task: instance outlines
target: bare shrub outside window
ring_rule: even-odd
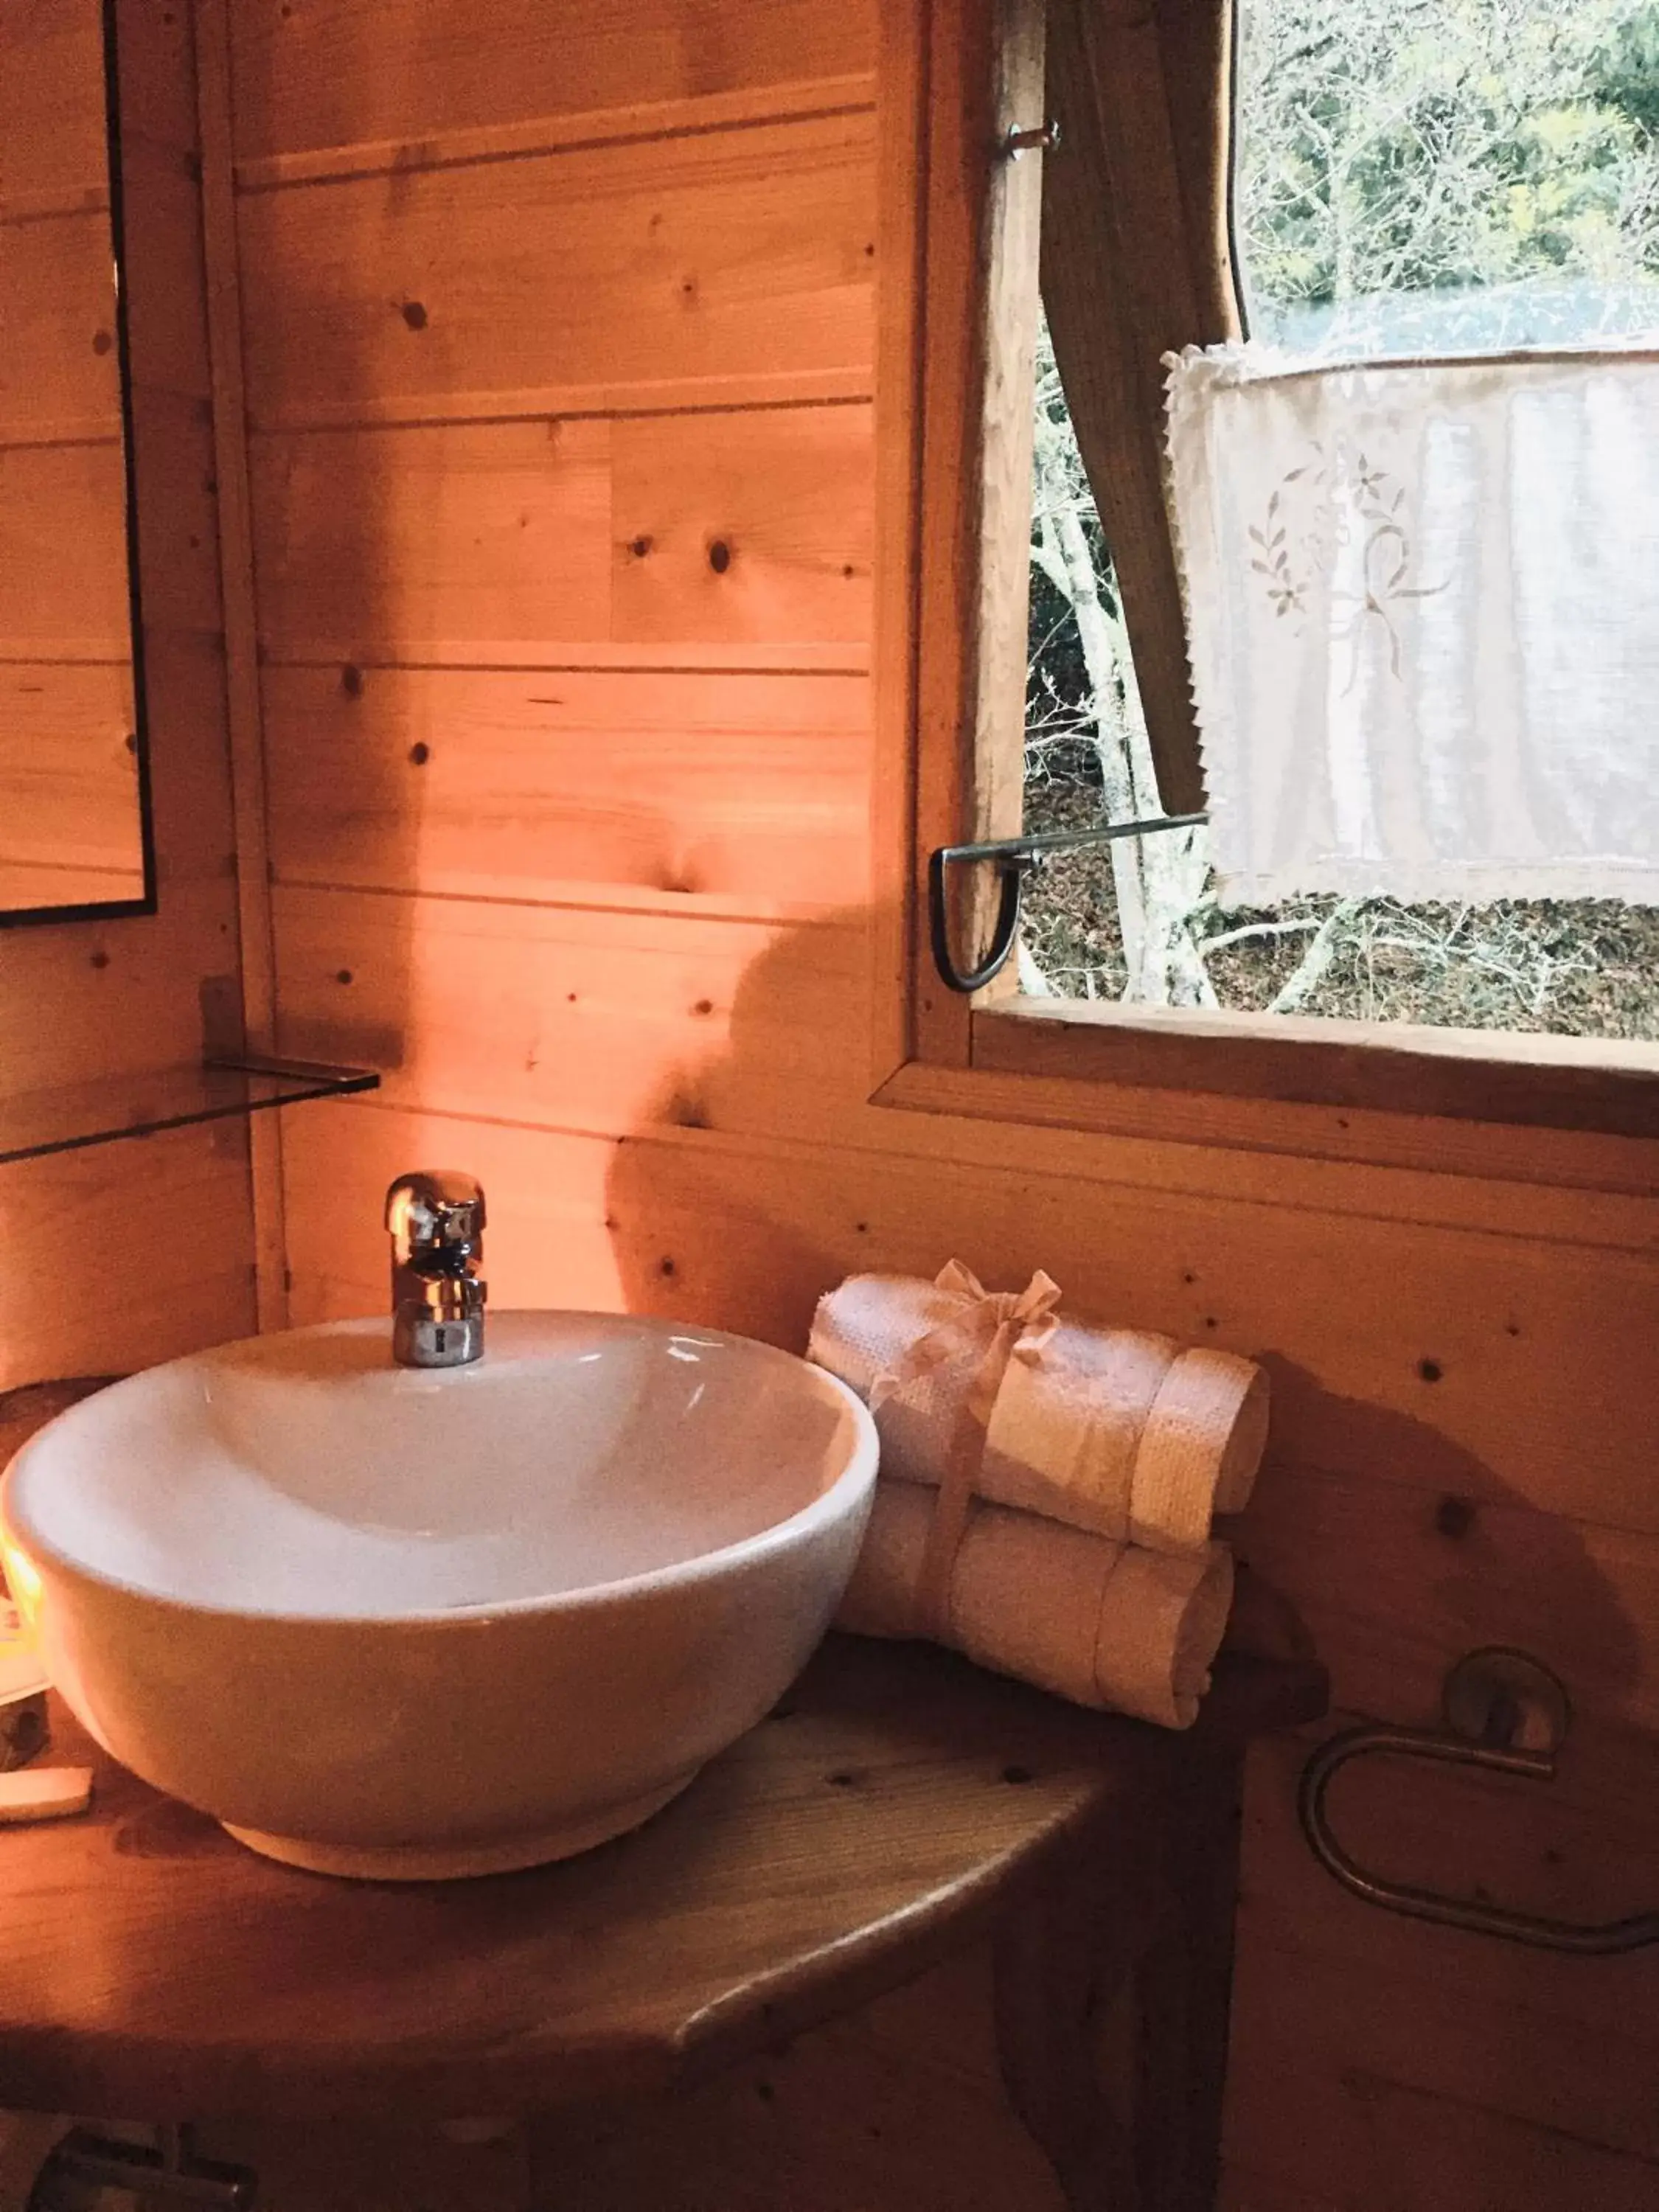
[[[1659,0],[1241,0],[1234,227],[1252,337],[1334,360],[1659,337]],[[1032,884],[1020,963],[1025,988],[1079,997],[1632,1038],[1659,1036],[1659,913],[1607,902],[1516,901],[1462,907],[1311,896],[1273,910],[1221,913],[1211,891],[1203,832],[1172,833],[1051,861]],[[1080,828],[1161,811],[1109,559],[1046,337],[1039,348],[1026,744],[1027,828]]]

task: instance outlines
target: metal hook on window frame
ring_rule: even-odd
[[[1009,130],[1001,143],[1001,150],[1006,159],[1016,161],[1025,150],[1056,151],[1060,144],[1060,126],[1055,118],[1048,118],[1040,125],[1024,128],[1014,127]]]
[[[1040,833],[1017,838],[939,848],[931,854],[928,865],[928,901],[931,949],[936,970],[948,988],[963,995],[975,993],[996,978],[1013,951],[1021,917],[1025,879],[1052,854],[1161,831],[1202,826],[1209,817],[1203,812],[1115,823],[1089,831]],[[947,871],[952,864],[985,862],[996,865],[1001,878],[1000,896],[990,944],[979,964],[967,972],[957,968],[950,941]]]
[[[1584,1955],[1608,1955],[1659,1942],[1659,1912],[1644,1912],[1604,1923],[1577,1923],[1456,1898],[1372,1875],[1346,1850],[1333,1832],[1325,1802],[1331,1783],[1343,1766],[1360,1757],[1378,1753],[1477,1768],[1549,1782],[1556,1773],[1556,1754],[1571,1721],[1565,1692],[1551,1672],[1528,1655],[1501,1647],[1486,1647],[1460,1660],[1446,1678],[1446,1731],[1382,1724],[1361,1725],[1331,1736],[1310,1756],[1299,1779],[1298,1814],[1308,1844],[1329,1874],[1352,1894],[1385,1911],[1534,1948]],[[1530,1718],[1544,1746],[1534,1749],[1516,1742]],[[1470,1698],[1486,1700],[1485,1721],[1473,1719]]]

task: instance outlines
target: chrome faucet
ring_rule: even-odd
[[[483,1355],[486,1284],[476,1270],[481,1262],[485,1212],[484,1193],[476,1179],[462,1172],[416,1170],[398,1178],[387,1191],[385,1219],[392,1238],[392,1354],[397,1364],[416,1368],[448,1368],[476,1361]]]

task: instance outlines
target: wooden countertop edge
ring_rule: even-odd
[[[1000,1908],[1111,1809],[1111,1777],[1103,1766],[1096,1787],[1055,1810],[1035,1839],[1007,1849],[963,1880],[884,1915],[804,1960],[794,1956],[765,1976],[744,1978],[690,2017],[608,2029],[589,2021],[578,2038],[530,2028],[519,2048],[491,2053],[427,2045],[381,2050],[365,2065],[360,2047],[181,2043],[159,2036],[0,2029],[0,2103],[23,2111],[136,2111],[150,2117],[398,2116],[416,2109],[440,2118],[531,2113],[565,2106],[648,2095],[689,2086],[903,1984],[992,1925]]]
[[[605,2103],[682,2087],[902,1984],[986,1929],[1021,1891],[1037,1885],[1068,1848],[1090,1848],[1090,1827],[1097,1824],[1115,1885],[1122,1876],[1109,1839],[1127,1825],[1110,1817],[1127,1797],[1165,1786],[1192,1756],[1235,1759],[1254,1735],[1316,1719],[1325,1709],[1326,1677],[1316,1663],[1228,1655],[1198,1724],[1184,1735],[1139,1727],[1100,1736],[1100,1763],[1079,1756],[1059,1793],[1023,1833],[938,1887],[875,1911],[867,1922],[807,1953],[798,1950],[757,1971],[739,1954],[726,1984],[695,2009],[677,2009],[672,1977],[665,1984],[660,2008],[641,2003],[628,2022],[589,2012],[573,2021],[556,2017],[557,1990],[549,1987],[550,2017],[520,2019],[490,2041],[462,2020],[453,2034],[384,2045],[366,2054],[362,2045],[246,2039],[204,2040],[201,2035],[17,2022],[0,2027],[0,2105],[27,2110],[140,2113],[146,2118],[331,2116],[456,2118],[537,2112],[576,2103]],[[179,1910],[189,1913],[188,1876],[182,1868]]]

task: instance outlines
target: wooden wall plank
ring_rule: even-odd
[[[520,2130],[486,2122],[459,2129],[423,2124],[415,2117],[400,2127],[319,2114],[296,2128],[292,2122],[211,2119],[198,2130],[200,2154],[208,2158],[251,2165],[258,2173],[261,2212],[543,2212],[532,2200],[529,2185],[527,2148]]]
[[[614,445],[615,635],[624,641],[667,644],[684,637],[717,645],[846,643],[868,650],[872,536],[872,411],[867,405],[829,405],[760,413],[711,415],[698,420],[694,437],[675,417],[642,417],[617,423]]]
[[[0,1389],[80,1374],[125,1372],[252,1330],[252,1319],[245,1130],[223,1123],[0,1167],[0,1237],[10,1262],[0,1284]],[[134,1238],[135,1218],[165,1223],[165,1233]]]
[[[1244,2168],[1307,2190],[1346,2179],[1360,2212],[1390,2212],[1406,2202],[1392,2165],[1357,2149],[1395,2088],[1467,2113],[1491,2163],[1491,2182],[1464,2200],[1534,2212],[1568,2212],[1603,2199],[1585,2191],[1606,2172],[1616,2192],[1632,2184],[1626,2165],[1659,2155],[1659,2116],[1649,2091],[1659,2051],[1659,1957],[1651,1952],[1586,1963],[1383,1916],[1348,1897],[1313,1863],[1293,1815],[1295,1773],[1307,1747],[1291,1738],[1252,1754],[1229,2106],[1229,2147]],[[1562,1782],[1492,1788],[1491,1777],[1423,1776],[1379,1765],[1360,1796],[1335,1807],[1350,1846],[1396,1877],[1423,1879],[1586,1918],[1632,1909],[1659,1841],[1651,1781],[1656,1755],[1650,1735],[1589,1760],[1570,1749]],[[1497,2185],[1519,2146],[1530,2155],[1540,2128],[1585,2147],[1587,2161],[1508,2196]],[[1408,2138],[1428,2189],[1449,2185],[1433,2130]],[[1609,1766],[1623,1757],[1625,1805],[1608,1817]],[[1299,2124],[1288,2126],[1284,2098],[1293,2081]]]
[[[216,544],[216,478],[207,402],[141,385],[134,393],[134,466],[139,506],[139,547],[142,609],[147,637],[169,634],[222,635]]]
[[[196,0],[198,120],[201,145],[201,214],[220,578],[223,612],[224,703],[235,847],[243,1044],[252,1054],[268,1054],[275,1048],[276,1018],[268,810],[255,597],[252,507],[248,462],[241,284],[234,209],[229,0]],[[280,1123],[260,1115],[249,1127],[249,1148],[257,1311],[260,1333],[284,1327],[288,1316]]]
[[[745,971],[767,955],[778,933],[766,924],[588,911],[491,902],[279,889],[276,905],[281,1050],[296,1057],[376,1066],[387,1102],[614,1135],[651,1125],[832,1131],[856,1102],[842,1038],[863,1003],[865,949],[861,934],[832,927],[811,931],[795,941],[805,988],[755,1016],[738,1012]],[[730,1044],[734,1018],[746,1022],[745,1054],[737,1081]]]
[[[222,736],[223,662],[222,635],[216,625],[200,629],[147,626],[146,671],[150,739],[150,771],[160,881],[164,885],[200,881],[217,885],[226,921],[234,908],[233,886],[236,866],[227,764],[217,738]],[[160,914],[121,933],[142,946],[169,935],[172,925],[165,899]],[[192,503],[180,500],[188,522]],[[195,983],[184,990],[184,996],[195,999]],[[223,935],[216,923],[210,934]]]
[[[199,147],[193,11],[189,6],[168,4],[146,10],[146,20],[136,27],[123,15],[118,19],[124,148],[137,139],[151,147],[164,147],[188,155]],[[198,288],[192,288],[191,302],[198,313],[201,304]],[[131,6],[131,0],[117,0],[121,8]]]
[[[1540,2065],[1553,2040],[1608,2041],[1626,2076],[1631,2045],[1651,2052],[1659,2035],[1659,1954],[1651,1948],[1599,1960],[1591,1974],[1575,1958],[1442,1929],[1382,1912],[1348,1894],[1313,1861],[1297,1820],[1295,1784],[1311,1741],[1295,1735],[1263,1743],[1252,1755],[1244,1813],[1249,1858],[1241,1896],[1241,1925],[1261,1967],[1242,1973],[1237,2019],[1241,2043],[1257,2006],[1301,2002],[1285,1983],[1313,1965],[1347,1975],[1355,1986],[1399,1983],[1407,2024],[1417,1999],[1405,1990],[1434,1989],[1469,2038],[1464,2079],[1472,2083],[1492,2062],[1481,2039],[1501,2020],[1540,2021]],[[1384,1760],[1349,1769],[1332,1802],[1346,1839],[1396,1877],[1429,1876],[1466,1893],[1476,1886],[1575,1916],[1607,1917],[1643,1908],[1656,1824],[1651,1732],[1584,1743],[1581,1713],[1555,1783],[1495,1783],[1488,1777],[1419,1771]],[[1654,2110],[1619,2106],[1620,2121],[1601,2124],[1601,2140],[1642,2148],[1650,2143]],[[1317,2059],[1340,2070],[1346,2053],[1335,2040]]]
[[[234,1009],[238,994],[234,845],[222,739],[222,662],[216,635],[156,632],[149,644],[153,791],[159,866],[159,910],[155,917],[41,927],[0,933],[0,1013],[6,1020],[5,1090],[21,1091],[191,1061],[202,1051],[204,1006]]]
[[[312,661],[356,659],[372,646],[409,662],[484,661],[511,666],[556,665],[562,647],[609,640],[672,661],[680,640],[740,664],[757,644],[786,658],[823,646],[863,648],[869,598],[868,408],[829,406],[699,416],[694,437],[678,416],[468,423],[255,437],[252,453],[262,635],[269,657]]]
[[[460,641],[501,660],[545,658],[550,642],[606,636],[610,628],[611,425],[593,421],[541,421],[480,426],[437,426],[253,439],[251,455],[261,645],[271,658],[354,659],[370,643],[395,643],[409,659],[446,659]]]
[[[422,671],[271,667],[264,677],[264,711],[270,732],[273,863],[285,881],[335,884],[524,899],[650,894],[669,902],[784,917],[860,902],[867,864],[868,690],[861,678],[593,672]]]
[[[528,158],[513,165],[510,221],[503,221],[501,177],[495,164],[372,176],[243,198],[239,220],[242,254],[259,278],[247,291],[245,323],[251,420],[258,428],[702,404],[717,389],[726,404],[869,392],[872,273],[872,117],[858,114]]]
[[[380,1109],[343,1109],[329,1122],[329,1179],[334,1196],[320,1225],[335,1255],[314,1249],[302,1213],[292,1231],[296,1273],[378,1284],[378,1188],[411,1161],[394,1155],[439,1144],[501,1189],[491,1207],[495,1244],[527,1206],[538,1218],[551,1187],[583,1236],[529,1243],[535,1263],[508,1295],[530,1304],[641,1301],[800,1347],[816,1298],[844,1273],[870,1266],[931,1273],[954,1255],[999,1285],[1018,1285],[1040,1264],[1053,1271],[1075,1311],[1266,1357],[1274,1376],[1276,1457],[1399,1488],[1376,1503],[1375,1525],[1411,1530],[1447,1496],[1542,1507],[1651,1535],[1659,1511],[1642,1459],[1644,1409],[1616,1395],[1617,1382],[1646,1359],[1659,1285],[1651,1267],[1413,1225],[1299,1216],[977,1163],[967,1175],[954,1163],[740,1133],[636,1127],[617,1152],[603,1139],[469,1120],[461,1114],[404,1119]],[[1548,1550],[1518,1522],[1504,1535],[1504,1557],[1527,1571],[1517,1592],[1494,1584],[1479,1615],[1506,1640],[1522,1640],[1540,1605]],[[1582,1651],[1651,1588],[1651,1564],[1640,1553],[1623,1601],[1608,1601],[1577,1630]],[[459,1047],[420,1085],[431,1108],[479,1081]],[[727,1110],[758,1122],[771,1109],[748,1062]],[[1570,1370],[1535,1352],[1570,1329],[1583,1339]],[[1599,1591],[1619,1546],[1583,1570],[1574,1604]],[[1442,1344],[1446,1366],[1436,1383],[1419,1372],[1423,1342]],[[1314,1524],[1302,1578],[1332,1572]],[[1599,1683],[1632,1680],[1627,1658],[1599,1666]],[[1349,1573],[1363,1576],[1367,1525],[1360,1522]],[[1455,1588],[1437,1616],[1449,1635],[1458,1625]],[[1402,1563],[1389,1586],[1405,1595],[1412,1570]],[[1602,1409],[1587,1433],[1584,1403]]]
[[[1310,1399],[1259,1489],[1240,1549],[1298,1607],[1321,1649],[1342,1652],[1341,1696],[1358,1710],[1429,1724],[1437,1716],[1446,1655],[1492,1643],[1528,1643],[1571,1682],[1587,1711],[1659,1733],[1659,1646],[1650,1631],[1659,1614],[1659,1522],[1647,1485],[1634,1486],[1628,1519],[1645,1534],[1565,1517],[1619,1506],[1617,1498],[1589,1491],[1570,1457],[1553,1475],[1540,1468],[1528,1487],[1553,1511],[1520,1502],[1493,1478],[1476,1492],[1460,1485],[1451,1440],[1437,1433],[1418,1464],[1332,1474],[1283,1463],[1291,1449],[1351,1467],[1351,1445],[1340,1431],[1340,1410]],[[1558,1454],[1571,1454],[1571,1406],[1560,1401],[1548,1432]],[[1650,1781],[1659,1790],[1659,1753]],[[1431,1479],[1437,1455],[1444,1486]]]
[[[970,1075],[913,1062],[881,1085],[878,1096],[903,1111],[971,1113],[989,1121],[1091,1133],[1096,1139],[1160,1135],[1204,1153],[1278,1152],[1311,1178],[1351,1180],[1351,1169],[1401,1168],[1414,1171],[1420,1182],[1500,1182],[1546,1210],[1561,1191],[1596,1189],[1640,1208],[1659,1187],[1659,1144],[1619,1136],[1488,1122],[1480,1123],[1280,1101],[1247,1101],[1124,1085],[1109,1091],[1073,1079],[1018,1076],[976,1067]]]
[[[234,881],[228,851],[222,853],[216,875],[194,878],[162,869],[159,911],[147,931],[119,920],[56,923],[0,933],[0,1007],[20,1010],[6,1020],[3,1096],[189,1064],[202,1055],[204,1008],[233,1014],[238,1002],[237,946],[230,896]]]
[[[909,2212],[1063,2212],[1064,2200],[1042,2154],[1013,2119],[999,2081],[969,2080],[934,2062],[931,2047],[910,2048],[902,2061],[837,2024],[800,2038],[667,2106],[574,2124],[554,2119],[534,2127],[532,2139],[542,2202],[605,2208],[605,2212],[849,2212],[849,2208],[903,2206]]]
[[[1215,2212],[1352,2212],[1353,2201],[1346,2192],[1334,2195],[1328,2184],[1316,2197],[1286,2186],[1279,2181],[1250,2172],[1231,2160],[1224,2166]]]
[[[1553,2129],[1356,2072],[1344,2081],[1310,2081],[1287,2111],[1281,2083],[1272,2110],[1275,2124],[1269,2145],[1253,2127],[1241,2137],[1243,2158],[1273,2157],[1279,2163],[1273,2183],[1287,2182],[1321,2212],[1334,2205],[1343,2212],[1471,2212],[1472,2207],[1512,2212],[1650,2212],[1659,2174],[1654,2165],[1599,2148],[1566,2130]],[[1243,2202],[1254,2209],[1264,2200],[1247,2195]]]
[[[555,13],[536,0],[497,0],[487,11],[447,0],[412,15],[401,0],[334,0],[283,11],[277,0],[240,0],[234,13],[238,155],[243,160],[302,149],[437,137],[447,132],[560,113],[580,113],[752,88],[763,113],[768,88],[867,71],[874,64],[875,0],[849,0],[829,9],[812,0],[631,0],[624,11],[604,0],[566,0]]]
[[[293,1164],[287,1205],[292,1317],[296,1327],[332,1317],[381,1312],[386,1304],[386,1253],[381,1214],[385,1190],[396,1176],[412,1168],[446,1165],[463,1168],[509,1194],[505,1212],[492,1201],[485,1272],[495,1306],[563,1306],[575,1310],[623,1310],[622,1272],[606,1223],[605,1188],[615,1147],[604,1139],[382,1109],[363,1112],[342,1101],[331,1113],[325,1145],[297,1143],[296,1109],[283,1109],[285,1150]]]

